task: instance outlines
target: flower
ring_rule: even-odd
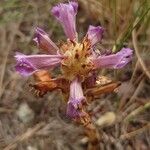
[[[67,115],[72,118],[76,119],[82,117],[86,115],[85,109],[86,99],[84,95],[89,90],[82,91],[89,88],[95,87],[97,76],[97,70],[103,68],[111,68],[118,69],[123,67],[130,62],[133,54],[133,51],[129,48],[123,48],[115,54],[98,54],[93,50],[96,44],[102,40],[104,29],[99,26],[94,26],[90,25],[86,35],[81,42],[77,42],[76,23],[76,17],[78,6],[77,2],[71,2],[67,3],[62,3],[52,8],[52,13],[61,24],[68,39],[64,42],[59,47],[51,40],[46,32],[40,28],[36,28],[36,36],[33,40],[37,43],[38,47],[48,52],[48,54],[34,55],[25,55],[21,53],[16,53],[15,57],[16,59],[16,69],[21,75],[26,76],[31,75],[37,71],[42,70],[47,70],[55,67],[60,65],[61,71],[61,80],[62,78],[66,81],[65,84],[56,79],[51,79],[58,84],[58,88],[61,89],[65,96],[68,95],[69,85],[70,87],[70,92],[69,99],[67,103]],[[47,91],[51,91],[51,87],[46,86],[43,93],[47,93]],[[40,85],[46,85],[44,84],[41,80]],[[83,85],[84,89],[81,89]],[[41,91],[42,93],[42,89],[40,87]],[[81,120],[86,120],[85,118]]]
[[[74,118],[79,117],[83,115],[82,111],[79,109],[81,108],[84,101],[85,101],[85,96],[84,98],[83,91],[81,86],[81,82],[79,82],[79,81],[77,78],[73,80],[70,85],[70,95],[67,108],[67,115],[72,118]]]
[[[90,40],[92,46],[94,46],[94,45],[102,40],[104,29],[102,27],[98,26],[97,27],[90,25],[87,32],[88,39]]]
[[[120,51],[115,54],[100,56],[99,56],[96,58],[92,60],[96,68],[111,68],[118,69],[123,67],[128,63],[130,62],[132,57],[133,51],[129,48],[122,48],[121,51]]]
[[[74,40],[76,37],[76,17],[78,5],[76,2],[70,2],[67,4],[62,4],[62,3],[52,8],[52,12],[51,10],[52,13],[61,24],[67,37],[71,40]]]
[[[18,71],[21,75],[26,76],[28,76],[34,73],[34,72],[39,70],[40,69],[46,69],[53,68],[57,66],[61,63],[61,61],[64,57],[61,55],[25,55],[21,53],[16,53],[15,57],[17,61],[16,67],[15,65],[16,71]]]
[[[35,31],[36,33],[35,32],[36,37],[33,39],[37,44],[38,47],[46,51],[51,54],[56,54],[59,49],[54,42],[50,39],[48,35],[45,31],[38,27],[37,27]]]

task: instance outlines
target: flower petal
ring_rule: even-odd
[[[61,3],[58,5],[52,8],[52,12],[51,10],[52,13],[61,24],[67,37],[71,40],[74,40],[76,37],[76,17],[78,5],[76,2],[68,2],[70,3],[66,4]]]
[[[70,98],[75,99],[84,99],[83,91],[82,88],[81,83],[78,78],[75,78],[70,85]]]
[[[120,51],[115,54],[108,55],[104,56],[100,56],[95,59],[93,59],[93,62],[96,68],[112,68],[116,69],[124,67],[126,64],[130,62],[132,57],[133,52],[134,51],[129,48],[122,48],[121,51]]]
[[[75,106],[80,104],[81,103],[77,100],[78,101],[73,100],[72,101],[68,101],[67,108],[67,116],[71,118],[75,118],[73,119],[80,117],[84,115],[83,111]]]
[[[16,67],[15,65],[16,71],[18,71],[21,75],[26,76],[28,76],[35,72],[36,71],[41,69],[45,69],[54,68],[54,67],[59,65],[64,57],[61,55],[25,55],[21,53],[16,53],[15,57],[17,62]]]
[[[81,85],[82,84],[78,81],[77,77],[75,80],[73,80],[70,86],[70,95],[67,108],[67,115],[72,118],[75,118],[80,116],[83,115],[81,110],[79,109],[82,105],[85,99],[84,94],[83,96],[83,91]]]
[[[36,36],[33,40],[37,43],[38,47],[50,53],[51,54],[56,54],[59,49],[53,41],[51,40],[46,32],[40,28],[37,27],[35,32],[36,32],[35,36]]]
[[[91,42],[91,44],[92,46],[96,44],[98,42],[100,42],[103,36],[104,29],[102,27],[98,26],[97,27],[90,25],[88,30],[87,33],[88,38]]]

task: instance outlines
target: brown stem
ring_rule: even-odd
[[[82,125],[84,127],[84,131],[86,135],[88,138],[88,145],[87,150],[100,150],[100,144],[99,146],[100,136],[99,131],[97,130],[95,126],[91,121],[91,119],[89,115],[85,112],[85,115],[81,117],[76,120],[75,121]]]
[[[89,141],[88,145],[87,150],[100,150],[100,146],[99,143],[100,137],[99,133],[96,128],[91,122],[90,125],[89,123],[86,127],[85,125],[85,132],[89,139]]]

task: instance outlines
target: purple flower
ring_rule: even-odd
[[[70,92],[69,99],[67,105],[67,115],[71,118],[84,122],[88,122],[85,104],[87,102],[82,89],[82,84],[86,94],[89,88],[95,87],[96,82],[97,78],[97,69],[106,68],[114,68],[116,69],[124,67],[127,63],[131,61],[132,56],[133,52],[130,48],[123,48],[115,54],[105,52],[103,55],[102,51],[100,52],[94,50],[96,44],[102,40],[104,29],[99,26],[94,26],[90,25],[86,35],[81,42],[77,42],[76,23],[76,17],[78,6],[77,2],[70,2],[68,3],[62,3],[52,8],[52,13],[61,24],[68,39],[70,39],[65,42],[61,42],[59,45],[59,49],[56,45],[49,37],[47,33],[40,28],[36,28],[36,32],[34,40],[37,43],[38,47],[44,50],[50,54],[48,55],[25,55],[20,53],[16,53],[15,57],[17,62],[16,69],[20,74],[24,76],[28,76],[34,73],[39,70],[45,70],[56,67],[56,66],[60,65],[61,69],[61,77],[55,78],[56,84],[58,84],[57,88],[61,89],[63,93],[67,95],[67,91],[70,84]],[[49,86],[45,85],[46,91],[51,91]],[[43,91],[43,86],[38,89]],[[82,79],[82,83],[81,83],[80,79]],[[63,82],[64,79],[67,82]],[[44,78],[43,76],[40,78]]]
[[[80,106],[81,108],[83,103],[85,99],[85,98],[83,94],[83,91],[81,86],[81,82],[79,82],[77,78],[71,82],[70,89],[70,95],[67,108],[67,115],[72,118],[74,118],[79,117],[83,115],[82,111],[80,110]]]
[[[76,37],[76,17],[78,5],[76,2],[68,2],[70,3],[66,4],[61,3],[58,5],[52,8],[52,12],[51,10],[52,13],[61,24],[67,37],[71,40],[74,40]]]
[[[100,42],[103,36],[104,29],[102,27],[98,26],[97,27],[90,25],[87,32],[88,39],[90,40],[92,46],[93,46],[97,43]]]
[[[46,32],[40,28],[37,27],[35,32],[36,32],[35,36],[36,36],[33,40],[37,43],[38,47],[50,53],[51,54],[56,54],[59,49],[53,41],[51,40]]]
[[[64,57],[61,55],[25,55],[21,53],[16,53],[15,57],[17,62],[16,67],[15,65],[16,71],[18,71],[21,75],[26,76],[28,76],[32,74],[36,71],[42,69],[46,69],[53,68],[59,65]]]
[[[96,68],[112,68],[116,69],[124,67],[126,64],[130,62],[132,57],[133,51],[129,48],[122,48],[121,51],[120,51],[115,54],[108,55],[104,56],[100,56],[92,60]]]

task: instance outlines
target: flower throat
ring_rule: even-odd
[[[67,43],[63,44],[60,48],[66,57],[62,62],[62,64],[61,69],[63,74],[67,79],[71,80],[77,76],[79,76],[83,78],[85,78],[89,72],[93,69],[93,64],[90,59],[91,59],[91,46],[90,42],[87,38],[83,38],[85,39],[80,43],[75,42],[73,41],[69,41],[68,39]]]

